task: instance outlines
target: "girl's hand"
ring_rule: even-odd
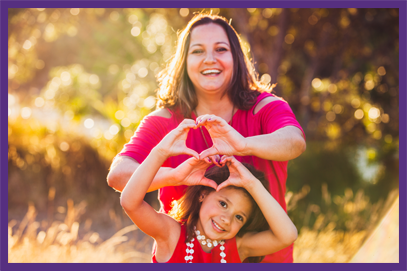
[[[202,185],[211,187],[215,189],[217,188],[216,182],[212,180],[205,177],[204,175],[207,169],[212,163],[207,161],[201,160],[192,157],[187,160],[174,169],[173,169],[171,173],[174,180],[174,186],[183,185],[191,186],[196,185]]]
[[[247,189],[253,185],[257,180],[248,169],[233,156],[222,156],[220,163],[222,165],[227,165],[229,169],[230,175],[228,179],[222,183],[217,187],[217,191],[221,190],[221,189],[230,185],[240,187],[246,188]]]
[[[185,142],[188,134],[189,129],[196,127],[195,121],[191,119],[184,119],[177,127],[166,135],[155,148],[165,157],[169,157],[184,154],[186,154],[194,157],[199,160],[199,156],[197,152],[187,147]]]
[[[213,146],[208,149],[203,151],[200,155],[200,159],[204,159],[204,158],[218,154],[225,155],[234,155],[245,156],[244,152],[246,149],[246,139],[232,127],[223,119],[217,116],[213,115],[202,115],[197,118],[197,127],[205,126],[209,133],[211,137],[213,142]]]

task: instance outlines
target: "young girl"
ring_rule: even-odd
[[[243,165],[232,156],[225,156],[221,158],[220,165],[226,165],[229,170],[229,177],[219,185],[203,175],[211,164],[199,159],[198,153],[186,147],[185,140],[190,129],[197,127],[195,121],[186,118],[179,126],[165,136],[133,174],[122,193],[121,204],[126,212],[132,220],[141,230],[155,239],[155,248],[152,262],[241,262],[248,258],[263,256],[285,248],[294,242],[297,236],[297,230],[285,212],[256,177]],[[173,170],[172,176],[177,176],[182,186],[182,179],[186,179],[192,174],[200,177],[196,185],[204,185],[212,188],[207,188],[200,186],[188,190],[183,198],[178,201],[178,206],[174,206],[173,215],[178,221],[172,217],[162,213],[158,213],[143,200],[146,193],[155,175],[165,160],[172,156],[184,154],[193,156]],[[256,221],[259,217],[256,211],[257,205],[268,224],[268,229],[259,232],[257,226],[262,227],[261,222]]]

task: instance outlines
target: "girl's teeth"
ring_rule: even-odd
[[[222,229],[217,225],[215,221],[213,221],[213,222],[216,227],[217,228],[222,231],[224,230]]]

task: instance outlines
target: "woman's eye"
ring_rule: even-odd
[[[218,52],[227,51],[227,49],[222,47],[217,49]]]
[[[241,215],[236,215],[236,218],[239,220],[243,222],[244,219],[243,218]]]
[[[201,50],[196,50],[192,51],[192,54],[198,54],[204,52]]]
[[[227,205],[224,201],[220,201],[220,204],[221,206],[226,208],[227,206]]]

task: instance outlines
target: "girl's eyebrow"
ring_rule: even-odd
[[[228,46],[229,47],[231,46],[226,42],[221,41],[219,42],[214,43],[217,45],[220,44],[224,44]],[[190,48],[194,46],[204,46],[202,44],[198,43],[190,45]]]

